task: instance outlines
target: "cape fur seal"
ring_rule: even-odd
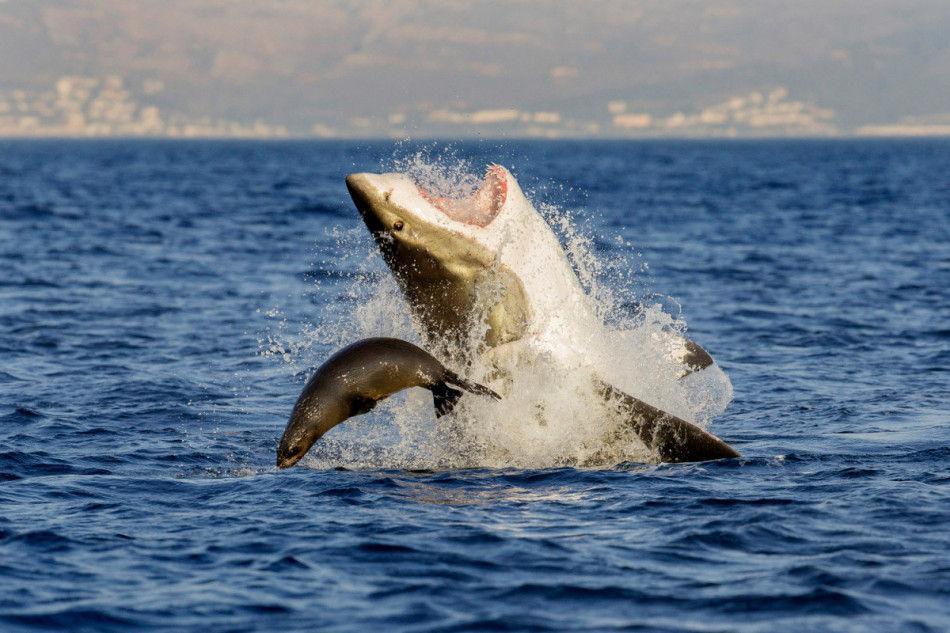
[[[378,401],[409,387],[424,387],[432,392],[437,416],[441,417],[452,410],[463,392],[449,385],[454,385],[472,393],[499,398],[498,394],[488,388],[460,377],[418,346],[402,340],[390,338],[369,338],[354,343],[333,354],[310,378],[295,405],[280,442],[277,454],[277,467],[286,468],[298,462],[325,433],[348,418],[366,413],[373,409]]]

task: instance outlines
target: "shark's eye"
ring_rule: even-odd
[[[396,220],[394,224],[393,225],[393,229],[396,231],[401,231],[404,227],[404,222],[401,220]]]

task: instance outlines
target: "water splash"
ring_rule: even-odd
[[[415,390],[386,399],[371,415],[349,420],[319,442],[301,464],[318,467],[441,469],[467,467],[545,467],[563,465],[613,465],[622,461],[650,459],[650,453],[634,438],[611,442],[613,424],[601,397],[594,391],[589,371],[564,366],[542,353],[506,365],[506,375],[499,379],[494,364],[485,357],[453,353],[451,349],[429,344],[428,349],[442,358],[472,357],[469,367],[453,367],[506,393],[500,403],[475,397],[464,397],[455,415],[436,421],[429,392]],[[607,381],[653,405],[705,427],[731,401],[732,389],[727,376],[716,366],[681,381],[682,366],[670,358],[671,334],[682,335],[687,328],[676,303],[671,315],[670,303],[646,294],[642,301],[630,302],[637,291],[637,273],[644,269],[632,245],[617,236],[608,253],[597,253],[593,236],[585,233],[569,211],[548,202],[537,207],[557,235],[596,315],[595,322],[580,325],[590,365]],[[408,306],[364,228],[333,230],[329,236],[332,246],[315,265],[316,269],[343,271],[334,280],[340,300],[323,306],[316,320],[291,332],[286,321],[275,320],[276,327],[265,340],[261,353],[278,358],[299,375],[300,366],[316,366],[335,349],[367,336],[389,336],[420,342],[420,329],[413,323]],[[383,170],[404,172],[437,195],[458,198],[473,194],[482,183],[484,171],[446,149],[419,151],[386,163]],[[463,345],[470,349],[483,348],[487,324],[477,309]],[[487,311],[500,289],[486,285],[477,303]],[[502,248],[519,248],[517,240]],[[315,284],[332,283],[317,277]]]
[[[421,187],[438,197],[461,199],[473,195],[482,184],[486,166],[479,168],[470,160],[462,158],[451,146],[428,146],[404,155],[397,155],[382,164],[382,171],[404,173]]]

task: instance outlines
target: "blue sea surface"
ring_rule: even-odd
[[[339,253],[341,232],[364,254],[371,246],[342,181],[352,171],[376,171],[410,147],[381,142],[288,142],[0,141],[0,631],[369,631],[948,631],[950,623],[950,141],[875,141],[637,142],[475,142],[454,144],[453,152],[477,165],[498,162],[508,166],[538,198],[570,211],[601,254],[649,264],[636,278],[642,296],[672,296],[681,307],[692,337],[708,348],[733,381],[735,400],[710,428],[743,452],[741,458],[712,463],[581,468],[443,470],[273,468],[276,443],[306,375],[261,352],[274,328],[274,305],[289,328],[319,320],[329,309],[352,310],[353,264]],[[634,245],[637,253],[618,253],[618,234]]]

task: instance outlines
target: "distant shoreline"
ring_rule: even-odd
[[[303,136],[265,137],[243,136],[112,136],[0,135],[0,142],[107,142],[114,141],[131,142],[191,142],[318,143],[332,144],[353,142],[376,143],[444,144],[481,142],[594,143],[715,143],[822,142],[889,141],[926,141],[950,139],[950,131],[944,134],[916,135],[880,135],[874,134],[858,135],[810,136],[655,136],[633,137],[555,137],[518,136],[400,137],[371,136],[363,137],[352,136],[330,137]]]

